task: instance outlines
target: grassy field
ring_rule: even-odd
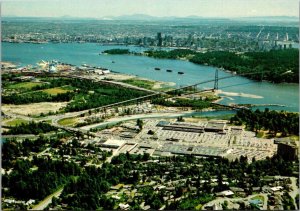
[[[9,126],[13,126],[20,125],[22,123],[28,123],[29,121],[21,119],[16,119],[6,122],[6,125]]]
[[[148,89],[152,89],[153,85],[154,87],[155,82],[153,81],[144,80],[138,79],[128,79],[126,80],[122,80],[121,82],[129,84],[143,88]]]
[[[58,121],[58,124],[65,126],[74,126],[75,124],[76,122],[77,124],[77,118],[64,118],[66,119],[62,119]]]
[[[64,87],[54,87],[56,88],[45,89],[41,91],[49,94],[52,95],[56,95],[61,93],[65,93],[70,91],[71,90]]]
[[[36,86],[43,84],[42,82],[19,82],[21,83],[11,84],[6,87],[9,89],[31,89]]]

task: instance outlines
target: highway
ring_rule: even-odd
[[[152,92],[152,94],[147,95],[140,97],[119,102],[91,109],[75,112],[70,112],[68,113],[49,116],[37,119],[26,116],[16,114],[8,113],[7,115],[17,118],[17,117],[20,118],[25,119],[29,121],[44,121],[51,120],[51,124],[56,127],[65,130],[73,132],[80,132],[85,134],[89,133],[88,132],[88,131],[83,129],[64,126],[58,124],[58,121],[65,118],[70,118],[78,116],[82,114],[88,113],[90,111],[102,110],[105,109],[135,102],[137,103],[146,100],[148,100],[154,97],[163,96],[168,96],[168,93],[189,88],[194,87],[198,85],[216,81],[214,80],[216,79],[210,79],[212,80],[208,80],[196,83],[195,84],[186,86],[171,90],[162,92],[154,92],[153,94],[153,90],[147,90],[148,92]],[[217,78],[219,79],[217,80],[222,80],[238,76],[257,74],[257,72],[251,73],[246,73],[238,75],[231,75]],[[80,76],[71,76],[73,77],[67,76],[70,78],[75,78],[79,79],[92,80],[92,79]],[[123,83],[117,83],[116,85],[122,86],[125,84]],[[90,135],[95,136],[97,135],[89,132]],[[228,107],[237,109],[236,105],[235,107],[230,106]],[[103,83],[111,83],[111,81],[106,81]],[[99,81],[97,82],[103,82],[103,80]],[[266,72],[271,72],[269,71],[263,71]],[[223,106],[224,105],[218,104],[219,105]],[[131,84],[130,87],[132,87]],[[145,89],[142,90],[145,91]]]

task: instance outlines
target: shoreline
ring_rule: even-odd
[[[201,64],[190,61],[187,57],[181,58],[162,58],[149,56],[143,52],[131,52],[131,51],[127,54],[123,54],[124,55],[143,56],[150,58],[157,59],[164,59],[175,60],[184,61],[197,65],[205,67],[211,67],[217,69],[218,69],[223,72],[226,73],[240,77],[242,77],[252,81],[259,82],[266,82],[272,84],[281,84],[286,85],[284,84],[293,85],[299,85],[299,83],[295,82],[280,82],[276,83],[268,80],[265,80],[261,81],[252,79],[242,74],[238,74],[234,71],[232,71],[219,67],[208,64]],[[146,51],[148,47],[150,50],[153,51],[160,50],[160,47],[159,47],[155,46],[150,47],[133,45],[127,45],[125,46],[132,47],[136,47],[145,48]],[[118,46],[124,46],[121,44],[110,44],[112,45],[106,44],[102,44],[90,42],[85,42],[83,43],[89,44],[98,44],[102,46],[106,46],[113,47],[109,50],[113,49]],[[186,49],[194,51],[196,53],[201,53],[201,51],[194,50],[186,47],[161,47],[161,48],[167,48],[171,50],[176,49]],[[62,44],[82,44],[82,43],[72,42],[69,42],[65,43]],[[16,64],[14,65],[19,66],[29,66],[21,63]],[[47,42],[49,43],[40,43],[43,44],[57,44],[52,42]],[[30,43],[12,43],[15,44],[32,44]],[[109,54],[108,52],[108,55],[122,55],[122,54]],[[154,48],[154,50],[152,50],[150,48]],[[161,51],[165,51],[167,50],[163,50]],[[6,42],[9,43],[11,42]]]

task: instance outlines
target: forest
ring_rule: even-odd
[[[103,51],[103,53],[112,54],[129,54],[130,53],[129,49],[109,49],[111,50],[107,50]]]
[[[299,83],[299,49],[286,49],[284,50],[272,50],[268,52],[247,52],[243,54],[238,55],[234,53],[228,52],[208,52],[203,54],[199,53],[189,60],[192,62],[199,64],[206,64],[217,67],[227,70],[235,72],[238,74],[253,73],[245,76],[251,79],[260,81],[261,80],[265,80],[276,83],[285,82],[295,83]]]
[[[71,85],[80,89],[77,95],[66,107],[65,110],[69,112],[84,110],[98,107],[119,102],[139,97],[146,95],[146,92],[131,89],[127,88],[104,84],[99,85],[98,83],[93,82],[86,80],[81,80],[73,79]],[[94,93],[90,94],[89,91],[94,91]]]
[[[70,101],[75,95],[75,93],[73,92],[59,93],[55,95],[51,95],[47,93],[40,91],[36,92],[29,92],[22,94],[15,94],[7,96],[2,96],[2,103],[7,104],[13,104],[17,105],[24,104],[36,103],[43,102],[63,102]]]
[[[57,129],[57,128],[45,122],[40,122],[36,123],[32,121],[33,122],[26,123],[22,123],[13,127],[10,128],[9,131],[5,131],[1,134],[6,135],[10,135],[27,134],[36,134],[34,135],[42,134],[53,131],[56,131]]]
[[[212,107],[211,103],[209,101],[201,100],[179,99],[181,98],[175,100],[175,102],[168,100],[163,99],[165,98],[156,98],[151,101],[152,104],[155,104],[170,107],[190,107],[194,109],[198,109],[200,110],[205,108]]]
[[[72,163],[61,161],[56,161],[47,159],[37,158],[35,157],[31,163],[29,160],[17,160],[13,166],[14,170],[11,174],[2,176],[2,185],[5,187],[9,187],[9,192],[4,195],[8,196],[12,196],[17,198],[26,200],[31,199],[42,199],[49,195],[62,185],[66,184],[68,180],[70,180],[71,176],[79,176],[81,172],[80,167],[76,163]],[[36,166],[39,169],[34,170]]]
[[[160,50],[158,51],[145,51],[144,54],[150,57],[158,58],[169,59],[177,59],[184,58],[191,55],[195,55],[196,52],[188,49],[173,49],[175,50],[167,51]]]
[[[198,53],[194,51],[185,49],[176,49],[169,51],[145,51],[145,55],[156,58],[177,59],[183,58],[197,64],[213,66],[234,72],[242,75],[246,73],[252,73],[244,76],[251,79],[260,81],[265,80],[276,83],[284,82],[299,83],[298,79],[299,77],[299,49],[294,49],[272,50],[268,52],[248,52],[241,54],[225,51],[217,51],[202,53]]]
[[[283,111],[280,112],[272,110],[270,111],[267,107],[263,112],[258,109],[254,111],[250,110],[238,110],[235,116],[230,119],[230,122],[239,125],[245,124],[247,128],[253,131],[268,130],[271,135],[272,133],[275,137],[277,133],[281,133],[282,136],[295,135],[299,135],[299,115],[296,113],[285,112]]]

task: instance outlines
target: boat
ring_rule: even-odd
[[[173,71],[169,69],[165,70],[168,72],[172,72]]]
[[[178,74],[184,74],[184,72],[178,72]]]
[[[157,67],[153,68],[156,70],[160,70],[161,69]]]

